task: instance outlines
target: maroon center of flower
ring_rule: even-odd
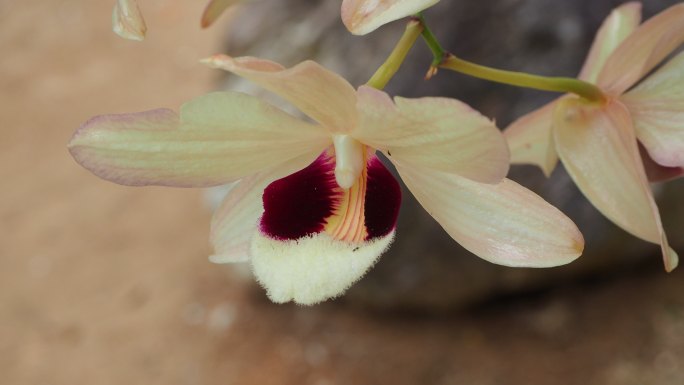
[[[263,199],[264,211],[260,223],[260,228],[263,233],[280,240],[297,239],[312,234],[321,232],[326,224],[325,219],[333,214],[338,199],[341,194],[337,186],[333,172],[334,166],[334,158],[323,152],[312,164],[301,170],[284,178],[274,181],[264,190]]]
[[[394,177],[387,169],[377,157],[373,156],[368,162],[367,169],[368,177],[367,189],[365,198],[366,202],[365,207],[365,224],[368,235],[367,239],[384,236],[390,233],[396,226],[401,200],[401,189],[399,184]]]
[[[291,175],[273,182],[263,192],[264,213],[260,221],[260,229],[263,234],[278,240],[293,240],[325,231],[329,220],[344,214],[337,211],[349,210],[349,205],[344,200],[350,196],[337,185],[334,174],[335,162],[334,154],[326,151],[307,167]],[[401,199],[401,191],[398,183],[392,175],[375,156],[371,155],[367,161],[365,190],[363,210],[358,213],[357,221],[352,222],[364,227],[365,241],[387,235],[395,228]]]

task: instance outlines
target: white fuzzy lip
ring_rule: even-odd
[[[270,238],[258,232],[254,235],[251,245],[251,259],[253,271],[259,283],[266,289],[268,297],[274,302],[279,303],[293,302],[303,305],[312,305],[343,294],[350,286],[361,278],[376,262],[382,253],[387,250],[394,237],[394,230],[391,233],[383,237],[359,243],[353,243],[336,240],[326,233],[321,233],[294,240],[283,241]]]

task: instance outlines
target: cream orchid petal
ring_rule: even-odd
[[[568,98],[560,102],[554,114],[554,132],[556,147],[566,169],[579,188],[591,203],[610,220],[628,232],[644,240],[661,245],[666,269],[670,272],[677,264],[677,255],[668,245],[657,208],[648,183],[639,153],[630,115],[626,108],[618,101],[609,101],[607,106],[586,103],[574,98]]]
[[[341,13],[343,22],[350,32],[357,35],[363,35],[371,32],[385,24],[417,13],[436,4],[440,0],[344,0],[341,9]]]
[[[620,98],[626,104],[632,116],[637,136],[648,152],[652,159],[662,166],[671,167],[684,167],[684,53],[680,53],[662,68],[642,82],[632,90]]]
[[[677,4],[646,21],[621,44],[608,59],[598,78],[598,85],[607,92],[614,95],[621,94],[637,82],[684,42],[684,4]]]
[[[600,73],[608,58],[622,42],[629,35],[639,26],[641,19],[641,3],[637,2],[630,2],[615,8],[602,24],[594,40],[588,56],[580,73],[579,79],[592,83],[596,82]]]
[[[114,6],[112,16],[112,21],[113,31],[120,36],[126,39],[138,41],[142,41],[145,36],[147,28],[141,12],[135,0],[117,0]]]
[[[556,100],[538,109],[519,118],[506,128],[503,133],[511,152],[511,164],[532,164],[541,168],[545,176],[549,177],[557,164],[558,158],[553,142],[553,138],[551,132],[553,111],[555,107]]]
[[[475,182],[459,176],[425,168],[395,162],[399,173],[409,189],[423,206],[458,243],[479,257],[496,264],[518,267],[550,267],[566,264],[579,257],[585,244],[582,235],[572,221],[557,209],[529,190],[508,179],[494,185]]]
[[[645,171],[647,177],[650,182],[662,182],[678,178],[684,175],[684,167],[670,167],[661,165],[654,160],[653,159],[645,148],[642,143],[639,143],[639,151]]]
[[[224,55],[216,55],[202,61],[207,65],[228,71],[258,84],[262,87],[278,95],[294,105],[307,115],[335,133],[344,133],[355,127],[357,118],[355,90],[345,79],[312,61],[305,61],[289,69],[285,68],[274,62],[251,57],[234,58]]]
[[[467,178],[485,183],[497,183],[506,176],[509,166],[509,152],[505,141],[494,123],[467,105],[454,99],[430,97],[415,99],[395,98],[395,104],[386,93],[363,85],[358,91],[359,126],[350,134],[361,142],[380,150],[390,158],[420,166],[460,175]]]
[[[227,8],[242,1],[243,0],[210,0],[206,6],[202,15],[201,20],[201,24],[202,28],[207,28],[216,21]]]
[[[278,109],[251,96],[239,93],[217,92],[199,97],[183,105],[179,116],[171,110],[161,109],[138,113],[95,117],[84,124],[74,135],[69,144],[69,150],[76,161],[99,177],[124,185],[159,185],[189,187],[210,186],[226,183],[260,171],[311,152],[322,151],[330,144],[331,138],[319,127],[299,120]]]
[[[258,221],[264,211],[262,199],[263,191],[271,182],[289,175],[305,167],[318,157],[319,152],[311,152],[254,175],[242,179],[233,186],[218,209],[214,213],[211,224],[211,242],[216,252],[209,259],[215,263],[224,263],[243,262],[249,259],[250,242],[253,235],[257,230]]]

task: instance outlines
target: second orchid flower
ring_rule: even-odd
[[[669,246],[649,184],[647,179],[662,179],[681,175],[684,161],[684,54],[680,54],[644,80],[641,79],[684,42],[684,4],[675,5],[640,25],[641,5],[633,2],[620,6],[608,17],[599,31],[579,78],[599,86],[605,94],[604,100],[592,102],[568,95],[519,119],[504,131],[511,148],[513,163],[536,163],[548,176],[560,158],[571,177],[594,206],[613,222],[633,235],[661,246],[666,271],[672,271],[678,264],[678,254]]]

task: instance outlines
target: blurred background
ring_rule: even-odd
[[[209,264],[208,228],[211,214],[206,193],[198,190],[123,187],[102,181],[76,165],[64,147],[75,129],[93,115],[179,107],[181,103],[211,90],[230,88],[258,94],[262,91],[198,64],[198,59],[219,52],[266,57],[289,66],[310,57],[345,75],[355,86],[366,81],[388,53],[404,27],[400,21],[363,38],[350,36],[339,21],[339,1],[263,0],[235,9],[206,31],[198,27],[204,1],[140,0],[149,31],[144,43],[126,41],[111,33],[111,1],[56,0],[0,1],[0,181],[0,384],[24,385],[73,384],[287,384],[308,385],[365,384],[684,384],[684,272],[663,273],[658,247],[633,239],[601,217],[581,196],[560,167],[549,182],[533,167],[514,167],[511,176],[538,191],[575,220],[587,239],[586,255],[569,266],[546,270],[512,269],[491,265],[463,251],[405,194],[396,244],[372,271],[343,298],[313,307],[272,304],[252,281],[248,268]],[[621,1],[509,0],[467,1],[445,0],[425,14],[444,46],[465,58],[494,66],[551,75],[575,76],[601,20]],[[427,83],[421,78],[431,58],[420,42],[387,91],[405,96],[447,95],[466,101],[505,127],[512,119],[552,99],[555,95],[492,84],[444,71]],[[675,248],[684,252],[684,186],[681,181],[655,187],[666,227]],[[643,13],[650,17],[676,1],[648,0]]]

